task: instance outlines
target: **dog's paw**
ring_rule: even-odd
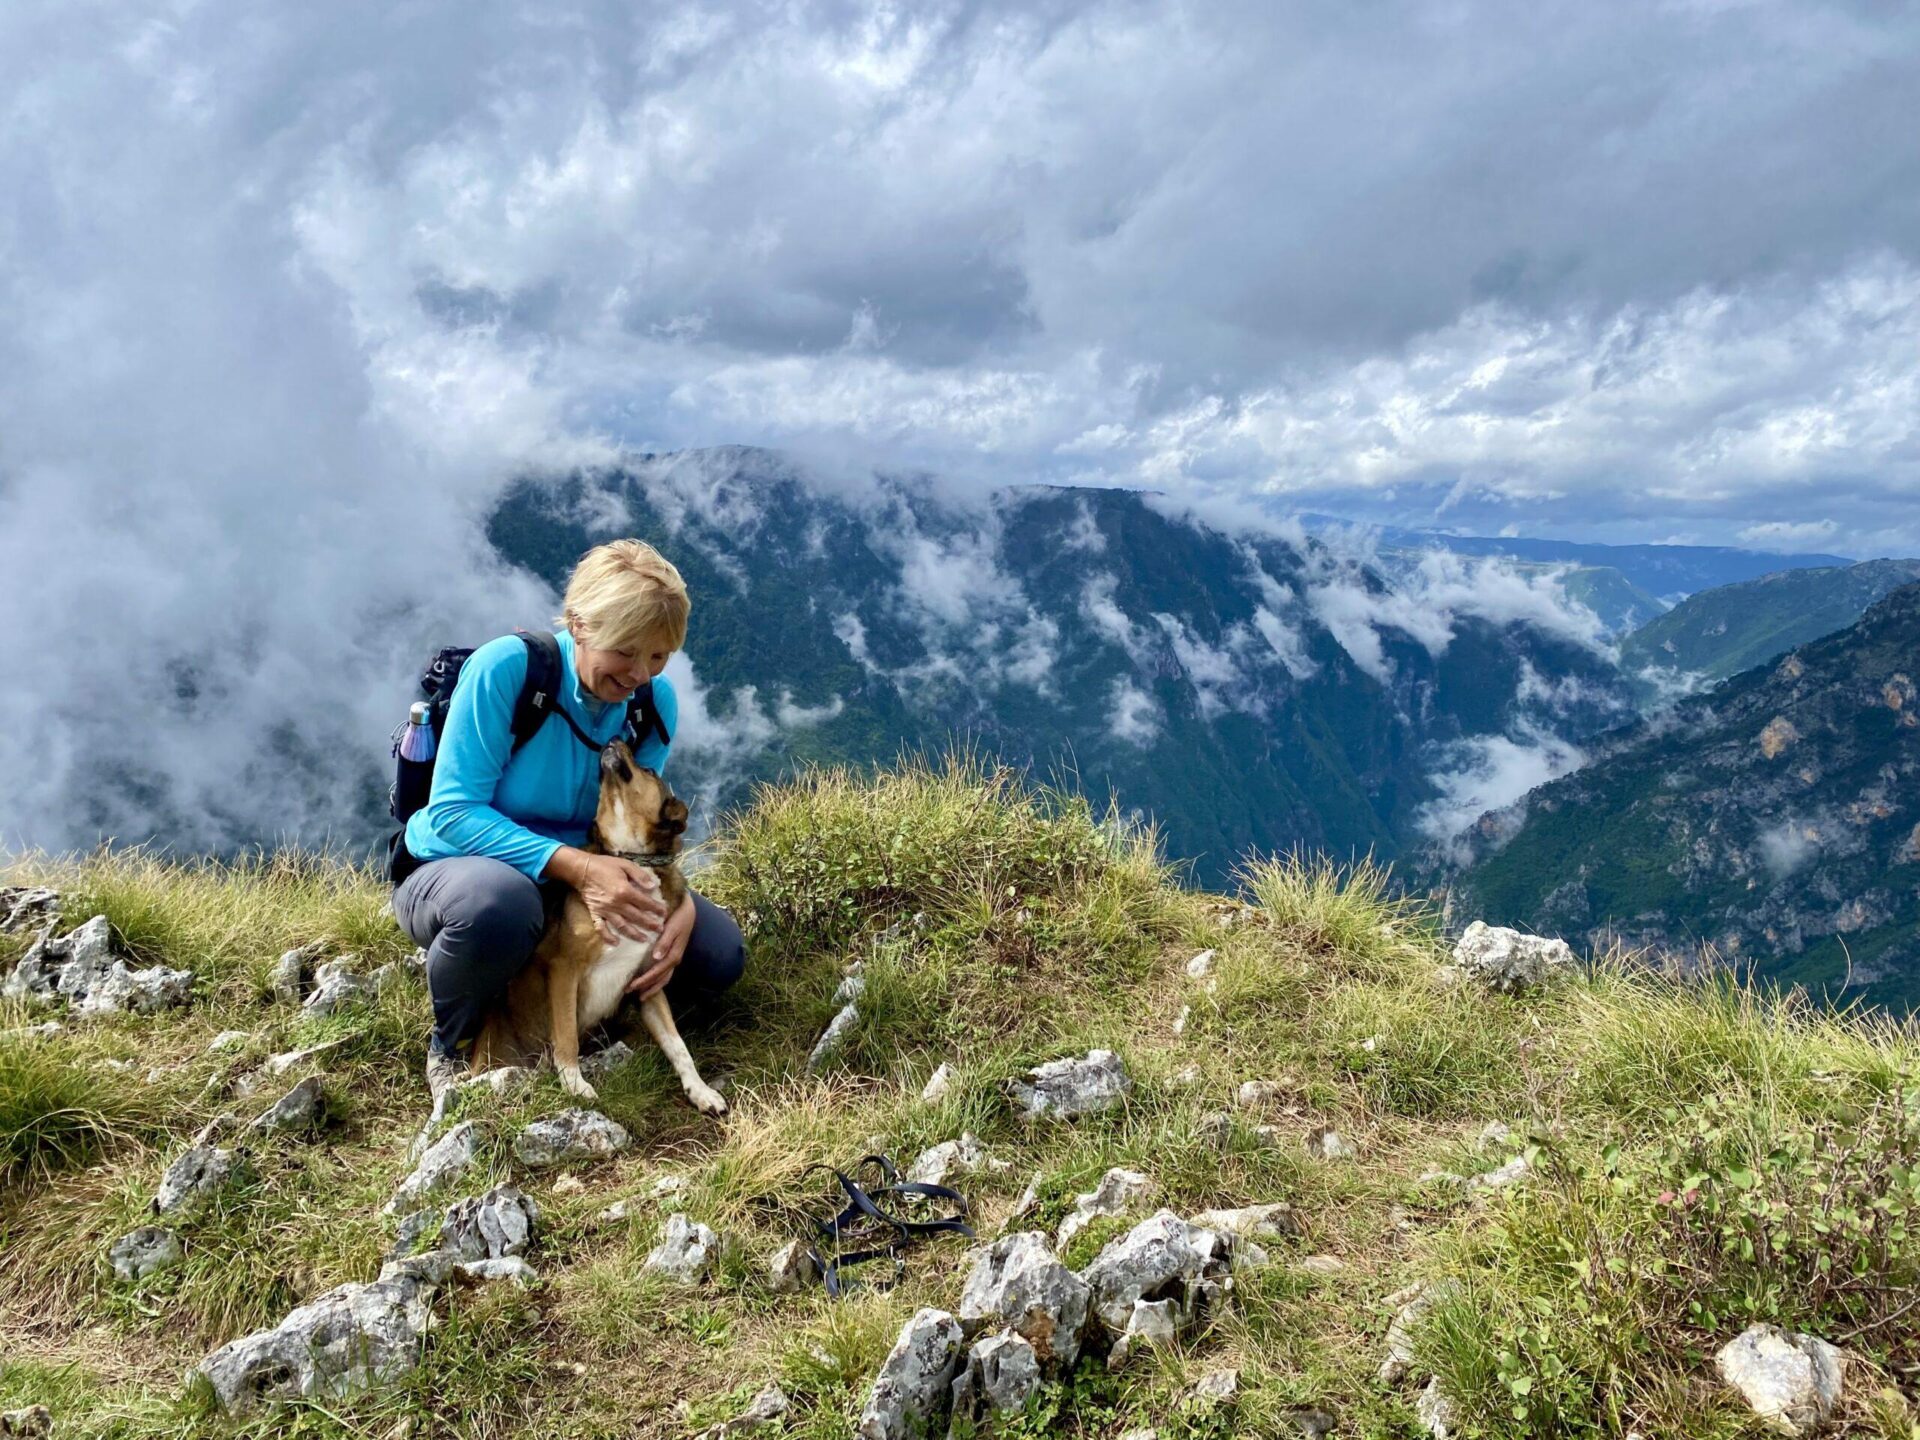
[[[725,1114],[728,1108],[726,1100],[714,1089],[703,1083],[687,1088],[687,1096],[695,1108],[707,1115],[716,1117]]]
[[[578,1068],[571,1068],[560,1071],[560,1079],[563,1086],[569,1093],[580,1099],[591,1102],[597,1100],[597,1092],[590,1082],[586,1080]]]

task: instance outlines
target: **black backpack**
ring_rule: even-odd
[[[550,632],[515,631],[528,650],[528,670],[511,718],[512,753],[517,753],[539,730],[550,715],[558,714],[582,743],[592,749],[599,749],[558,702],[557,695],[565,674],[558,641]],[[404,827],[389,840],[390,874],[396,884],[416,865],[401,843],[405,824],[428,800],[435,761],[413,761],[400,756],[400,738],[405,732],[405,722],[394,737],[395,778],[389,793],[389,814]],[[419,683],[419,699],[427,704],[437,757],[450,701],[463,666],[474,652],[472,647],[446,647],[436,653],[423,670]],[[628,700],[625,737],[636,751],[650,733],[669,745],[672,737],[655,703],[651,680]]]

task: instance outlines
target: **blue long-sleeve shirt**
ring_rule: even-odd
[[[437,754],[428,804],[410,818],[405,831],[406,850],[422,861],[465,855],[498,858],[538,881],[556,849],[583,844],[596,811],[600,781],[598,752],[583,745],[563,720],[551,716],[517,754],[512,752],[511,716],[528,671],[526,643],[509,634],[478,647],[463,666],[450,702]],[[558,632],[563,671],[559,702],[586,734],[603,745],[620,735],[627,705],[599,700],[580,685],[572,635]],[[663,675],[653,681],[655,703],[670,734],[677,729],[677,695]],[[663,772],[670,748],[650,733],[635,756],[640,766]]]

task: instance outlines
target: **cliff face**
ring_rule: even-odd
[[[1505,811],[1488,813],[1448,856],[1427,855],[1418,870],[1424,879],[1449,883],[1459,914],[1576,936],[1598,947],[1615,941],[1701,960],[1712,952],[1780,979],[1910,1010],[1920,1003],[1920,610],[1920,585],[1907,585],[1878,602],[1853,626],[1740,675],[1662,716],[1608,737],[1590,767],[1539,789]]]

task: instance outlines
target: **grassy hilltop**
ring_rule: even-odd
[[[961,1176],[983,1241],[996,1235],[1037,1173],[1038,1209],[1012,1227],[1050,1230],[1111,1165],[1145,1171],[1156,1194],[1130,1218],[1095,1220],[1062,1257],[1075,1267],[1146,1214],[1288,1200],[1303,1223],[1196,1337],[1109,1374],[1097,1356],[1001,1434],[1106,1437],[1153,1425],[1162,1438],[1297,1435],[1301,1411],[1327,1411],[1341,1435],[1419,1436],[1414,1385],[1377,1380],[1394,1292],[1416,1280],[1457,1282],[1416,1334],[1417,1370],[1437,1373],[1472,1434],[1732,1437],[1763,1432],[1713,1374],[1712,1353],[1755,1319],[1811,1332],[1847,1349],[1851,1431],[1912,1440],[1920,1360],[1920,1041],[1886,1020],[1827,1016],[1726,983],[1685,987],[1613,962],[1529,998],[1434,983],[1445,950],[1428,917],[1387,901],[1381,874],[1282,861],[1251,864],[1234,899],[1184,889],[1143,836],[1002,773],[961,764],[860,778],[832,771],[764,792],[720,834],[699,883],[743,918],[751,966],[729,1012],[691,1042],[707,1078],[725,1077],[733,1110],[720,1124],[695,1115],[650,1044],[600,1083],[601,1108],[637,1137],[630,1153],[562,1174],[519,1171],[506,1146],[519,1124],[572,1104],[549,1073],[526,1094],[469,1105],[487,1139],[469,1194],[510,1175],[539,1201],[538,1285],[446,1290],[419,1370],[385,1390],[228,1421],[180,1377],[211,1350],[343,1281],[372,1279],[397,1223],[382,1214],[423,1116],[427,998],[417,979],[324,1020],[271,998],[269,971],[283,949],[320,939],[367,970],[410,953],[372,875],[291,856],[235,868],[169,864],[137,853],[18,865],[9,880],[60,888],[66,927],[105,913],[130,952],[195,972],[193,1006],[148,1017],[67,1018],[55,1036],[25,1034],[41,1013],[0,1013],[0,1411],[44,1402],[63,1436],[686,1436],[731,1416],[770,1379],[794,1398],[784,1434],[844,1438],[895,1333],[918,1306],[957,1304],[969,1243],[951,1235],[916,1246],[891,1292],[772,1294],[761,1273],[800,1205],[824,1213],[810,1163],[851,1163],[878,1146],[903,1159],[971,1130],[1006,1169]],[[317,1137],[253,1142],[249,1172],[183,1232],[185,1263],[135,1284],[117,1282],[103,1260],[109,1242],[136,1226],[166,1164],[219,1111],[252,1116],[302,1072],[238,1099],[232,1086],[267,1054],[339,1039],[321,1059],[335,1121]],[[1124,1107],[1074,1123],[1032,1127],[1014,1118],[1004,1084],[1026,1067],[1099,1045],[1120,1052],[1137,1083]],[[668,1211],[651,1193],[663,1176],[687,1182],[674,1203],[733,1243],[716,1278],[686,1291],[640,1274]],[[823,1076],[801,1069],[851,960],[866,962],[859,1029]],[[1426,1172],[1486,1173],[1519,1153],[1532,1161],[1523,1181],[1476,1198]],[[1188,1398],[1200,1374],[1238,1367],[1238,1402],[1209,1411]],[[1349,1159],[1310,1155],[1307,1137],[1330,1125],[1356,1148]],[[959,1079],[937,1102],[919,1092],[942,1061]],[[1260,1106],[1235,1103],[1246,1080],[1277,1081]],[[1478,1143],[1490,1121],[1512,1127],[1505,1147]],[[28,945],[0,935],[0,972]],[[208,1053],[226,1030],[249,1032],[238,1049]],[[1210,948],[1210,976],[1186,969]]]

